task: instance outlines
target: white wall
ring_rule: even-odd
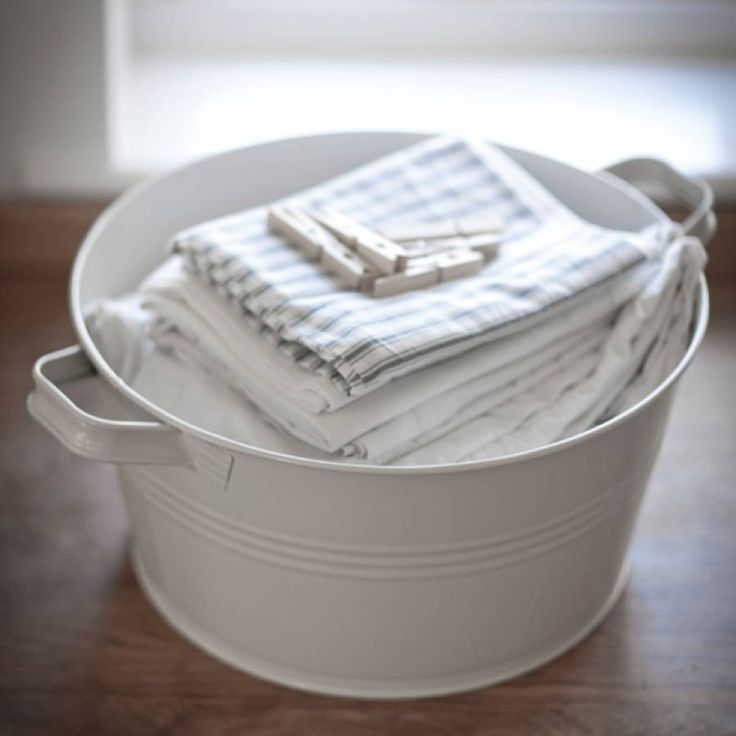
[[[514,100],[506,130],[497,112],[482,132],[498,140],[544,151],[582,165],[595,165],[619,156],[647,153],[665,156],[692,172],[722,179],[732,190],[736,179],[736,148],[733,144],[735,46],[732,42],[736,5],[729,0],[569,0],[564,4],[551,0],[305,0],[296,9],[291,0],[0,0],[0,196],[99,196],[117,192],[139,175],[227,146],[241,145],[273,135],[287,135],[352,126],[334,100],[346,100],[360,127],[453,128],[432,110],[457,98],[460,113],[486,92],[489,106]],[[515,78],[502,67],[510,58],[527,66],[535,53],[557,48],[569,55],[570,74],[541,62],[553,84],[532,68],[518,72],[531,100],[557,118],[562,132],[581,106],[598,138],[573,133],[557,147],[548,124],[543,139],[533,130],[530,139],[518,135],[518,118],[532,126],[541,116],[526,113],[518,86],[503,92]],[[271,123],[292,120],[279,114],[279,105],[318,85],[323,102],[304,131],[303,115],[282,130]],[[387,100],[406,100],[399,81],[417,97],[416,73],[425,81],[427,114],[381,117]],[[447,81],[442,98],[424,68],[398,73],[423,49],[430,64],[446,64],[437,74],[457,74],[465,86]],[[367,115],[339,92],[341,83],[362,101],[361,82],[370,94]],[[600,160],[580,159],[587,139]],[[630,56],[647,52],[644,66],[628,65]],[[596,76],[601,54],[613,65]],[[615,129],[609,137],[602,135],[598,120]],[[614,91],[620,88],[630,108],[618,103]],[[452,54],[470,54],[462,68]],[[502,68],[494,72],[493,56]],[[630,17],[639,8],[636,24]]]
[[[121,182],[108,171],[108,144],[105,78],[105,0],[0,0],[0,194],[18,196],[30,193],[39,195],[64,193],[75,196],[96,195],[119,188]]]

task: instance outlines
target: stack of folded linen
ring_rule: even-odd
[[[94,305],[87,322],[106,359],[134,388],[158,405],[206,429],[252,444],[292,454],[380,464],[433,464],[495,457],[538,447],[587,428],[633,405],[666,376],[686,350],[698,277],[706,260],[701,244],[672,225],[652,227],[637,233],[607,230],[583,221],[499,150],[487,144],[442,137],[426,141],[288,199],[285,204],[310,210],[329,206],[374,229],[482,215],[495,217],[505,225],[500,252],[474,276],[380,299],[348,288],[267,229],[266,208],[256,208],[192,228],[174,237],[174,255],[145,280],[135,295]]]

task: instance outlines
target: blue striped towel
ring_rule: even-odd
[[[607,230],[582,221],[500,150],[488,144],[444,137],[430,139],[288,199],[291,204],[309,207],[331,206],[376,229],[387,223],[428,221],[481,214],[495,214],[506,226],[500,254],[475,276],[383,299],[349,290],[266,229],[265,208],[259,207],[190,228],[174,238],[173,246],[190,268],[228,299],[235,300],[265,338],[273,341],[303,369],[328,377],[344,396],[359,396],[394,378],[537,323],[574,306],[576,297],[636,266],[654,252],[663,235],[656,232],[629,233]]]

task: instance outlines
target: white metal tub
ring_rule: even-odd
[[[164,245],[173,233],[191,224],[279,197],[418,140],[422,136],[403,133],[355,133],[286,140],[238,150],[203,160],[137,187],[109,207],[88,234],[77,257],[71,282],[70,307],[80,345],[42,357],[34,369],[36,386],[29,398],[30,412],[76,454],[117,464],[131,520],[135,570],[150,600],[173,626],[219,659],[262,677],[307,690],[352,696],[397,698],[449,693],[496,682],[539,666],[577,643],[607,614],[622,589],[631,532],[664,432],[677,382],[704,335],[708,312],[706,284],[701,282],[694,334],[688,352],[667,380],[637,406],[596,429],[534,451],[490,461],[428,467],[353,466],[286,456],[212,435],[152,405],[120,380],[106,364],[86,330],[81,310],[91,299],[117,295],[131,289],[164,255]],[[506,150],[578,213],[603,225],[635,230],[666,216],[628,184],[605,174],[592,175],[530,153]],[[123,398],[146,412],[144,421],[110,420],[84,412],[65,395],[62,384],[95,371]],[[707,241],[715,224],[705,195],[688,225]],[[678,178],[671,179],[696,199],[707,190]]]

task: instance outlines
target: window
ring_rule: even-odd
[[[535,150],[590,169],[625,156],[645,154],[666,158],[688,172],[710,176],[728,194],[736,175],[736,49],[732,37],[736,22],[736,2],[725,0],[95,0],[48,4],[39,0],[0,7],[0,82],[13,114],[0,121],[0,191],[110,193],[141,176],[218,150],[273,138],[342,129],[405,129],[467,133]]]
[[[693,2],[688,0],[511,2],[487,0],[195,0],[127,0],[126,88],[118,112],[122,120],[115,148],[117,166],[134,171],[165,167],[187,158],[270,138],[342,129],[445,130],[483,136],[557,156],[585,167],[596,167],[616,158],[644,153],[670,159],[687,170],[718,175],[730,144],[725,122],[736,114],[736,89],[731,29],[736,26],[736,6],[729,2]]]

